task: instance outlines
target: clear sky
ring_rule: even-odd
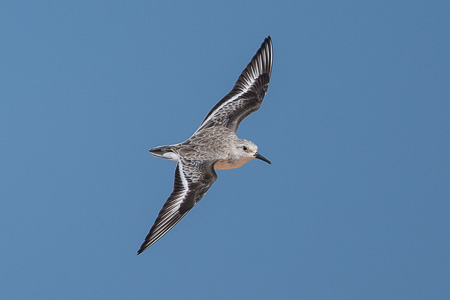
[[[0,299],[450,299],[450,1],[242,1],[2,1],[0,5],[0,238]],[[273,38],[274,62],[269,91],[260,110],[243,121],[237,135],[253,141],[273,165],[255,160],[238,169],[218,172],[219,178],[201,202],[168,234],[140,256],[135,254],[172,189],[175,163],[150,156],[148,148],[183,141],[195,131],[210,109],[231,89],[238,76],[268,34]]]

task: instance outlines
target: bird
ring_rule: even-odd
[[[173,191],[163,206],[149,232],[136,254],[140,254],[158,241],[182,219],[202,198],[218,177],[216,171],[237,168],[254,159],[258,159],[270,164],[272,163],[258,152],[258,147],[251,141],[238,138],[236,134],[241,121],[249,115],[259,109],[267,92],[272,71],[273,49],[271,37],[267,36],[250,62],[242,72],[231,91],[214,106],[191,137],[181,143],[156,147],[148,150],[153,156],[177,162]]]

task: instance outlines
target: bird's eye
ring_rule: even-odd
[[[245,151],[247,151],[247,147],[245,146],[244,146],[241,148]]]

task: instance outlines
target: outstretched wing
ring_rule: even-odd
[[[208,114],[200,126],[196,131],[212,126],[222,125],[236,132],[241,121],[250,114],[258,110],[268,89],[272,68],[272,44],[270,36],[265,39],[260,48],[247,66],[240,75],[232,90],[219,102],[214,107]]]
[[[204,195],[217,178],[217,175],[214,169],[214,165],[215,161],[200,161],[181,159],[177,166],[175,173],[174,189],[161,210],[155,222],[137,253],[140,254],[155,243],[171,229],[202,199]]]

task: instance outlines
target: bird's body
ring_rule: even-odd
[[[220,170],[236,168],[241,166],[254,158],[254,155],[249,155],[241,148],[246,145],[247,149],[257,150],[256,145],[249,141],[243,139],[239,139],[235,133],[226,127],[220,126],[205,129],[199,132],[184,142],[177,144],[157,147],[150,150],[153,155],[157,157],[178,161],[180,157],[185,159],[202,161],[209,160],[216,160],[214,167],[215,170]]]
[[[188,139],[182,143],[156,147],[149,150],[154,156],[178,162],[175,174],[174,190],[164,205],[138,253],[139,254],[152,245],[171,229],[200,200],[217,178],[216,170],[221,170],[237,168],[253,159],[259,159],[271,163],[257,152],[257,146],[250,141],[238,138],[236,134],[240,122],[251,113],[258,110],[267,91],[272,68],[272,45],[270,37],[267,37],[249,64],[240,76],[232,91],[219,102],[208,114],[196,132]]]

